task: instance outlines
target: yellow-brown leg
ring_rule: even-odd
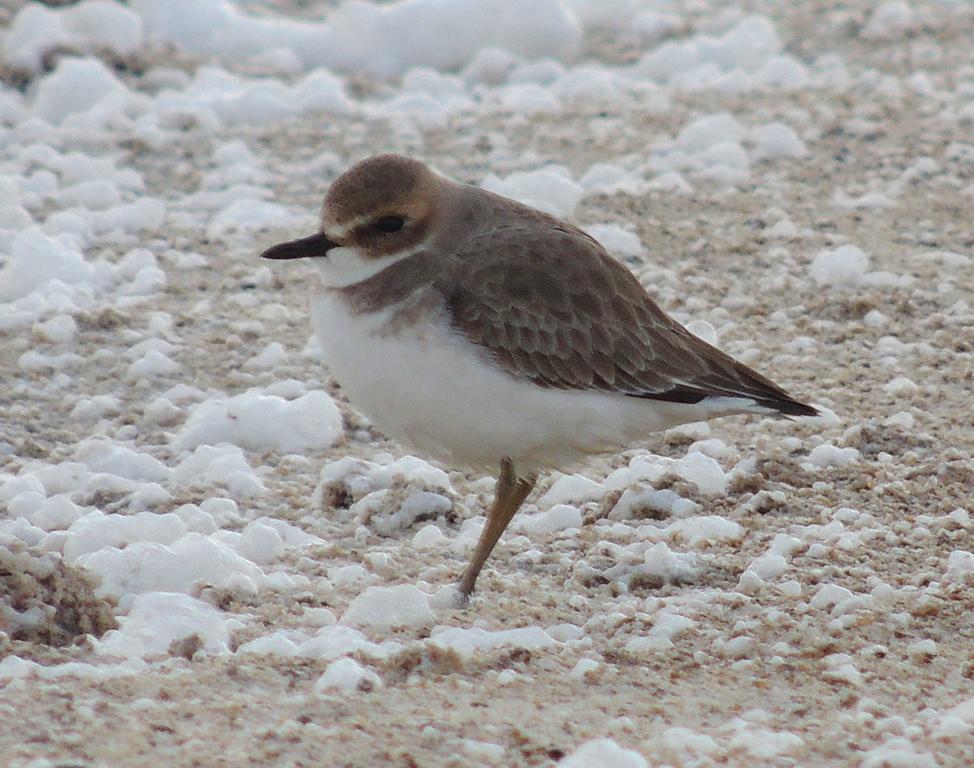
[[[460,583],[459,588],[463,598],[468,599],[474,588],[478,575],[504,530],[533,488],[537,477],[521,478],[517,477],[512,460],[504,458],[501,463],[500,471],[495,488],[495,499],[487,515],[487,520],[479,539],[474,553]]]

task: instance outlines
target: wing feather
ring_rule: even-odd
[[[438,283],[454,328],[471,341],[485,348],[500,367],[514,376],[547,388],[600,391],[677,402],[697,402],[708,397],[743,397],[790,415],[814,415],[816,410],[795,400],[777,385],[689,332],[660,309],[632,273],[606,253],[600,245],[582,231],[557,220],[517,206],[525,218],[488,233],[480,232],[468,239],[450,255],[448,272]]]

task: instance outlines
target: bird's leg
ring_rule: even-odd
[[[495,486],[495,499],[487,515],[487,520],[479,538],[475,551],[459,585],[462,597],[466,600],[473,591],[478,575],[504,530],[533,488],[537,477],[521,478],[516,475],[513,462],[506,458],[501,461],[500,473]]]

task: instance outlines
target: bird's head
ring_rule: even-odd
[[[349,267],[365,267],[370,263],[385,263],[413,252],[425,242],[436,220],[443,179],[420,161],[397,154],[382,154],[364,160],[351,167],[334,181],[326,194],[321,214],[321,230],[312,236],[271,246],[260,255],[264,258],[280,260],[284,259],[328,257],[329,261],[346,262]],[[328,272],[345,269],[340,262],[327,267]]]

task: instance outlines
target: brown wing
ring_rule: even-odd
[[[658,307],[631,272],[607,254],[597,242],[573,226],[531,212],[531,219],[472,236],[454,253],[452,274],[440,283],[454,327],[473,342],[486,348],[499,365],[511,374],[549,388],[603,391],[659,400],[694,403],[711,396],[745,397],[789,415],[815,415],[815,409],[796,401],[772,382],[691,334]]]

